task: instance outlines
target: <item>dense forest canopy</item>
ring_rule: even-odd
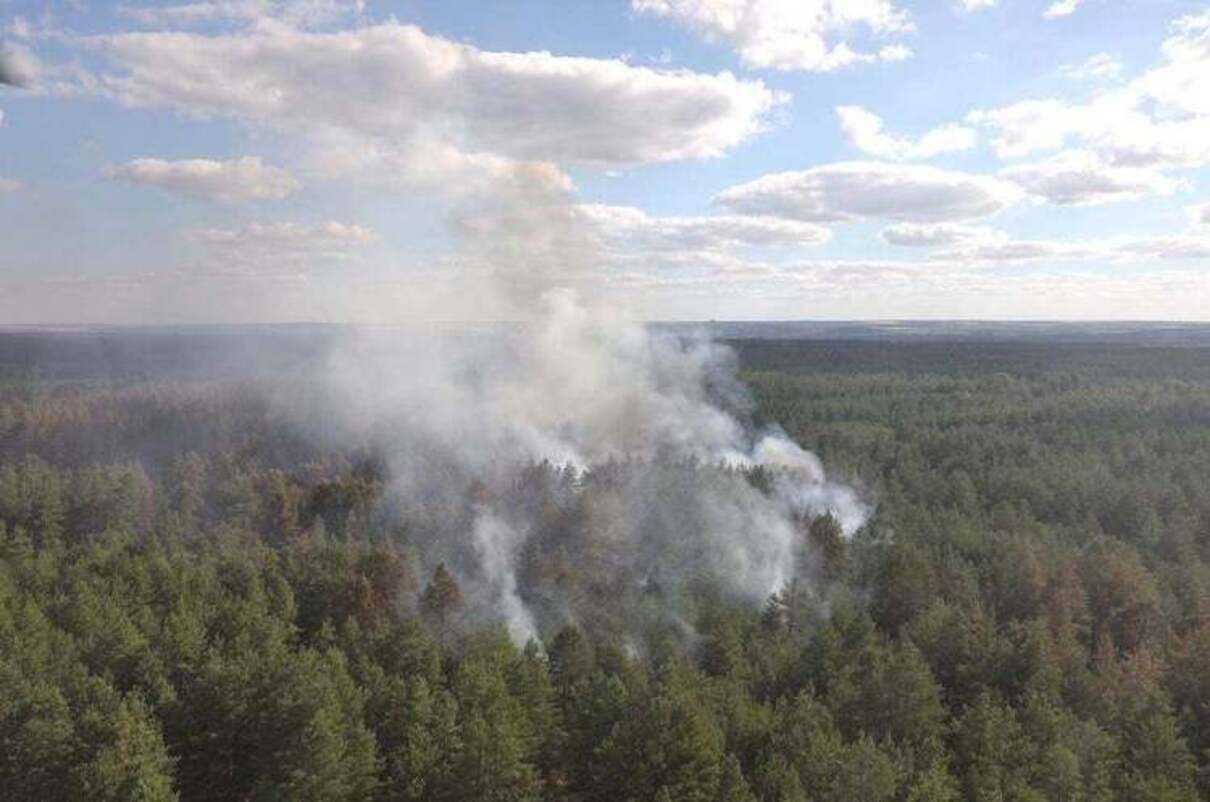
[[[794,520],[794,571],[775,592],[754,598],[702,535],[701,488],[719,488],[748,502],[775,494],[776,474],[758,466],[656,458],[575,466],[517,462],[477,485],[433,462],[425,495],[398,494],[391,460],[372,435],[307,427],[310,353],[331,334],[308,331],[232,341],[210,332],[128,335],[0,334],[0,790],[12,800],[770,800],[1210,800],[1210,350],[1199,344],[1008,338],[735,340],[755,428],[777,424],[859,494],[873,513],[856,529],[824,511]],[[482,524],[484,505],[537,523],[514,561],[515,594],[533,619],[528,643],[487,610],[501,596],[485,595],[484,556],[462,532]],[[641,491],[653,500],[641,518],[623,508]]]

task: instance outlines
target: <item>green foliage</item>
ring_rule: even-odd
[[[721,466],[682,465],[646,474],[612,463],[582,474],[545,463],[518,468],[508,499],[536,522],[517,564],[523,593],[544,616],[544,642],[519,649],[475,616],[475,570],[454,551],[425,555],[418,546],[470,525],[486,488],[452,488],[439,517],[392,498],[377,462],[356,444],[302,442],[249,387],[206,384],[58,387],[0,395],[0,798],[6,800],[358,800],[392,802],[499,800],[700,800],[712,802],[989,801],[1109,802],[1210,800],[1210,377],[1204,351],[1113,352],[1057,345],[1049,350],[921,343],[873,349],[745,343],[749,374],[759,423],[775,421],[823,457],[832,474],[861,481],[877,504],[876,518],[850,538],[829,514],[800,521],[800,572],[763,606],[727,596],[713,576],[695,576],[678,585],[634,562],[620,569],[607,540],[611,487],[640,475],[661,495],[727,475]],[[767,491],[774,478],[764,468],[744,475],[753,489]],[[583,613],[570,622],[558,600],[575,597]]]

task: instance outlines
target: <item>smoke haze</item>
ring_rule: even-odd
[[[449,331],[414,324],[402,335],[396,330],[364,331],[350,347],[334,353],[326,380],[345,421],[387,456],[391,490],[425,572],[442,561],[454,569],[466,591],[472,620],[498,620],[519,643],[565,623],[594,617],[570,587],[544,576],[554,557],[540,552],[574,545],[578,567],[616,584],[614,598],[659,596],[660,613],[674,619],[677,590],[696,577],[712,577],[729,592],[758,604],[790,583],[806,554],[802,520],[831,512],[847,536],[864,523],[869,510],[853,488],[829,480],[819,460],[776,428],[756,431],[748,418],[751,404],[731,350],[704,337],[654,332],[597,292],[597,243],[578,215],[569,190],[556,170],[526,164],[508,172],[489,204],[465,203],[456,209],[452,224],[463,240],[465,305],[439,309],[440,317],[465,320],[484,307],[507,311],[514,322]],[[763,487],[751,479],[758,469],[772,477]],[[558,527],[578,529],[578,534],[550,535]]]

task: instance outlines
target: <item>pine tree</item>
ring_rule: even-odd
[[[722,768],[722,773],[716,798],[716,802],[757,802],[757,798],[750,788],[744,777],[738,758],[733,754],[728,754],[724,760]]]
[[[437,622],[443,643],[453,616],[462,608],[464,601],[459,585],[450,572],[446,568],[442,562],[436,568],[429,583],[422,596],[421,603],[423,611]]]
[[[594,657],[591,644],[580,629],[572,625],[568,625],[559,631],[550,643],[548,654],[552,679],[562,695],[570,695],[572,689],[589,680],[594,667]]]
[[[660,693],[654,698],[643,702],[618,724],[600,749],[600,761],[594,783],[594,798],[601,800],[624,800],[636,802],[649,799],[653,789],[666,789],[677,802],[709,802],[717,792],[722,762],[722,735],[706,709],[696,700],[685,694]]]
[[[460,741],[458,751],[454,758],[450,799],[468,802],[524,802],[538,799],[540,786],[536,763],[537,734],[532,729],[521,701],[510,694],[501,666],[489,655],[476,655],[465,659],[459,667],[455,683],[455,693],[459,703],[458,719]]]
[[[834,580],[842,576],[847,568],[847,544],[839,522],[830,512],[816,518],[812,521],[808,530],[809,540],[822,557],[824,579]]]
[[[169,757],[158,726],[144,705],[136,699],[122,703],[111,721],[112,741],[101,748],[91,761],[79,769],[77,782],[84,797],[97,802],[175,802],[178,798],[172,779],[172,761]]]

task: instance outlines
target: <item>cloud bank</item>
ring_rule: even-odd
[[[854,49],[847,40],[848,35],[859,29],[878,37],[901,35],[915,30],[909,13],[888,0],[861,0],[857,2],[831,2],[827,0],[632,0],[631,6],[636,12],[670,19],[683,25],[709,40],[723,43],[733,48],[747,66],[754,68],[827,72],[855,64],[879,61],[900,61],[910,57],[911,51],[899,42],[868,50]]]
[[[949,153],[959,152],[972,149],[976,143],[976,133],[973,128],[955,124],[948,124],[927,132],[916,139],[890,134],[885,131],[883,120],[875,114],[859,106],[838,106],[836,110],[844,137],[849,144],[870,156],[893,160],[922,160]]]
[[[546,52],[491,52],[431,35],[414,26],[392,22],[332,32],[318,32],[283,26],[265,26],[212,35],[183,32],[124,33],[91,37],[85,41],[113,66],[96,76],[95,89],[129,105],[173,108],[198,117],[227,117],[312,140],[320,160],[331,144],[360,145],[379,155],[374,164],[419,169],[408,156],[449,149],[467,162],[491,158],[611,167],[719,156],[764,129],[768,114],[786,99],[757,81],[678,70],[658,70],[613,60],[556,56]]]
[[[150,158],[139,159],[106,169],[108,175],[132,184],[151,187],[171,193],[228,203],[236,203],[260,200],[279,200],[297,192],[303,185],[286,170],[264,164],[259,157],[243,157],[238,159],[222,161],[202,159],[172,161]]]
[[[1019,200],[1022,194],[1016,186],[1000,179],[921,165],[907,165],[872,162],[842,162],[801,171],[772,174],[725,190],[716,197],[717,202],[737,212],[811,222],[850,221],[868,219],[926,223],[963,221],[991,216]]]

